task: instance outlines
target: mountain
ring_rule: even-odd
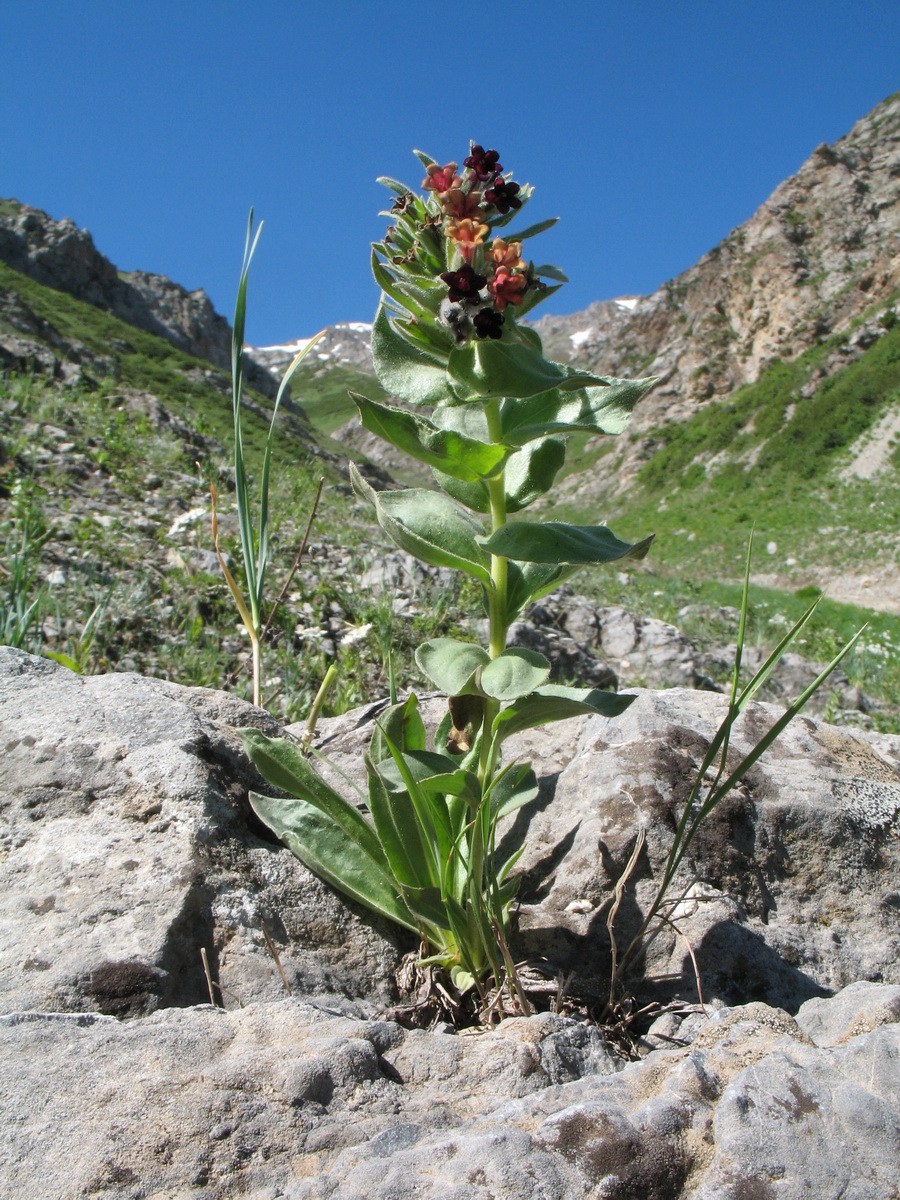
[[[231,371],[231,329],[226,319],[215,311],[209,298],[202,288],[191,292],[163,276],[140,271],[121,272],[97,250],[89,231],[78,228],[70,218],[55,220],[42,211],[9,199],[0,201],[0,260],[16,271],[41,284],[63,292],[112,314],[127,324],[164,338],[179,350],[195,358],[206,360],[222,370]],[[266,368],[251,360],[247,364],[247,383],[262,395],[275,396],[278,383]],[[29,345],[6,346],[6,359],[27,357]]]
[[[751,217],[687,270],[649,296],[594,303],[582,312],[563,317],[546,316],[535,323],[549,355],[610,375],[664,375],[664,381],[639,405],[634,425],[636,432],[690,416],[706,403],[728,397],[743,385],[755,383],[772,363],[793,360],[834,335],[843,335],[842,351],[822,363],[821,379],[860,355],[884,330],[883,320],[900,290],[900,96],[899,92],[875,108],[833,145],[820,144],[795,175],[784,181]],[[856,324],[865,313],[869,318],[862,327]]]
[[[534,323],[550,357],[613,376],[659,375],[662,382],[638,404],[623,438],[571,438],[566,472],[548,502],[570,519],[618,522],[632,535],[657,530],[653,560],[671,570],[736,577],[752,518],[765,545],[776,547],[759,578],[781,587],[824,586],[843,599],[900,613],[900,489],[900,323],[900,92],[881,103],[832,146],[821,144],[752,216],[690,268],[649,295],[600,300],[572,316],[545,316]],[[393,473],[417,482],[421,475],[362,431],[341,391],[347,364],[324,359],[313,380],[299,376],[294,394],[304,406],[310,387],[332,393],[309,409],[311,418],[344,444],[377,459]],[[349,385],[365,393],[373,382],[357,379]],[[353,371],[364,372],[367,361],[358,352]],[[864,551],[865,569],[851,561]]]
[[[757,529],[753,581],[780,591],[754,590],[753,653],[763,653],[823,586],[839,601],[866,606],[872,624],[846,667],[854,688],[894,705],[900,697],[900,359],[898,209],[900,97],[891,97],[832,147],[820,147],[750,220],[689,270],[651,295],[598,301],[583,312],[536,323],[551,354],[614,375],[662,374],[622,438],[573,436],[565,469],[549,499],[555,519],[607,524],[629,539],[656,532],[650,557],[639,570],[586,573],[577,584],[591,602],[678,624],[699,652],[723,662],[751,528]],[[227,324],[201,291],[190,293],[158,275],[119,273],[83,230],[12,200],[0,203],[0,640],[63,657],[83,670],[130,669],[192,683],[238,687],[247,653],[211,543],[209,480],[218,482],[221,549],[238,562],[230,451],[232,436]],[[271,502],[272,597],[286,588],[267,658],[266,691],[294,719],[305,714],[338,651],[341,671],[330,702],[336,712],[383,689],[390,665],[399,679],[416,679],[411,650],[423,638],[464,633],[481,602],[473,588],[451,586],[440,572],[413,574],[353,498],[340,469],[349,457],[367,456],[402,481],[430,484],[430,477],[359,428],[349,390],[385,398],[372,372],[369,327],[359,323],[331,326],[297,370],[276,429]],[[305,342],[245,350],[258,390],[246,393],[244,444],[252,477],[259,469],[276,378]],[[803,655],[823,662],[865,619],[859,610],[826,601],[811,624]],[[293,578],[290,573],[322,475],[326,479],[305,562]],[[622,681],[640,683],[642,668],[635,657],[622,660]]]

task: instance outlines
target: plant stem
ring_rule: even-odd
[[[489,593],[489,642],[488,651],[491,658],[499,656],[505,649],[508,626],[507,609],[508,562],[504,556],[491,555],[491,575],[493,586]],[[489,698],[485,700],[479,773],[484,791],[489,786],[494,768],[491,731],[500,706],[498,701]],[[507,521],[505,479],[505,469],[501,469],[498,475],[487,481],[489,495],[492,534],[504,527]],[[490,440],[494,443],[502,442],[499,402],[495,399],[484,401]]]

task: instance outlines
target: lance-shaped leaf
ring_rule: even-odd
[[[369,805],[377,833],[394,877],[401,885],[426,886],[433,882],[431,845],[424,836],[410,797],[405,791],[400,795],[391,795],[383,778],[369,756],[364,755],[369,785]]]
[[[525,398],[556,388],[571,390],[601,382],[601,378],[588,373],[571,373],[560,365],[550,362],[534,347],[520,343],[491,340],[481,340],[450,351],[447,370],[457,393],[464,399],[498,399],[506,397]]]
[[[498,821],[537,797],[539,788],[536,776],[529,763],[510,763],[495,779],[490,791],[491,820]],[[524,843],[515,854],[516,859],[524,849]]]
[[[619,434],[626,426],[634,406],[659,380],[653,377],[639,380],[599,379],[597,386],[580,388],[570,395],[561,392],[558,386],[549,391],[520,400],[507,400],[501,407],[501,423],[504,441],[521,445],[553,433],[564,432],[600,432]]]
[[[402,754],[403,761],[410,775],[424,791],[462,797],[469,803],[477,802],[480,797],[480,785],[476,775],[460,767],[458,758],[432,751],[419,751]],[[393,759],[378,763],[377,770],[390,793],[400,793],[406,789],[406,783]]]
[[[430,420],[399,408],[376,402],[354,392],[349,394],[358,407],[363,426],[411,456],[453,477],[470,483],[496,474],[514,451],[511,447],[474,440],[452,429],[439,428]]]
[[[445,367],[443,363],[423,350],[415,348],[396,331],[383,300],[378,309],[372,331],[372,349],[377,378],[387,392],[409,403],[434,405],[447,398],[449,389]]]
[[[491,588],[490,559],[477,540],[484,533],[481,523],[453,500],[437,492],[421,489],[407,489],[377,493],[367,484],[352,463],[349,469],[351,483],[357,495],[374,506],[379,525],[398,546],[429,565],[455,568],[463,571]]]
[[[379,842],[372,828],[358,810],[325,782],[311,765],[300,747],[284,738],[269,738],[251,727],[239,730],[245,750],[253,763],[267,781],[277,788],[289,792],[326,815],[376,863],[384,869],[386,864]],[[288,805],[289,801],[271,800],[272,805]]]
[[[369,753],[374,763],[378,764],[392,757],[388,744],[388,740],[402,752],[425,750],[426,744],[426,730],[419,711],[417,696],[413,693],[406,700],[388,707],[378,718],[372,738]]]
[[[551,264],[540,264],[542,265],[532,267],[532,273],[536,276],[543,278],[550,278],[562,283],[569,282],[568,278],[560,268]]]
[[[378,176],[376,182],[387,188],[399,196],[403,196],[413,191],[402,183],[388,176]]]
[[[557,216],[552,218],[548,218],[533,224],[520,231],[504,235],[506,241],[509,242],[521,241],[545,231],[552,227],[560,220]]]
[[[357,843],[347,837],[346,832],[326,814],[303,799],[280,800],[250,792],[249,799],[255,813],[307,867],[344,894],[405,927],[418,932],[417,924],[394,884],[385,871],[365,853]]]
[[[405,902],[413,914],[436,931],[440,930],[445,936],[434,939],[440,944],[455,943],[450,915],[441,891],[438,887],[412,887],[404,886],[402,890]]]
[[[440,690],[451,696],[462,695],[474,690],[474,676],[478,669],[487,665],[491,661],[487,651],[481,646],[448,638],[427,640],[416,649],[415,658],[417,665]]]
[[[533,523],[515,522],[502,527],[484,541],[483,546],[493,554],[526,562],[553,564],[588,565],[626,559],[639,559],[645,556],[653,539],[653,534],[634,545],[620,540],[606,526],[575,526],[560,522]]]
[[[566,444],[561,438],[549,437],[529,442],[509,459],[505,473],[506,505],[508,513],[520,511],[550,489],[557,474],[564,464],[566,455]]]
[[[550,663],[544,656],[537,652],[519,647],[513,647],[504,651],[483,667],[479,681],[480,688],[486,695],[501,701],[513,700],[527,695],[546,682],[550,673]]]
[[[490,511],[490,498],[486,484],[480,481],[468,483],[434,469],[434,478],[443,491],[470,510],[487,515]]]
[[[580,689],[546,684],[530,695],[518,700],[500,712],[494,722],[493,732],[501,741],[523,730],[576,716],[589,714],[613,717],[621,714],[634,700],[634,696],[605,692],[594,689]]]

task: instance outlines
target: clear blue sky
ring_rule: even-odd
[[[402,6],[355,0],[2,0],[0,7],[0,194],[76,220],[119,267],[164,273],[189,288],[205,287],[217,308],[230,317],[247,212],[252,203],[265,226],[251,284],[248,340],[256,344],[280,343],[342,320],[371,320],[377,296],[368,268],[368,243],[384,230],[376,175],[389,173],[417,186],[423,173],[409,151],[418,146],[443,162],[465,156],[470,138],[501,151],[503,166],[537,187],[528,217],[560,216],[560,226],[531,244],[536,258],[560,264],[573,281],[552,299],[547,310],[572,313],[596,299],[650,291],[688,266],[743,220],[823,141],[833,141],[900,85],[900,6],[896,0],[619,0],[520,0],[516,3],[423,0]]]

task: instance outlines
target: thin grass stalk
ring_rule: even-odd
[[[865,630],[864,625],[796,699],[724,781],[720,782],[725,766],[724,750],[716,778],[700,808],[691,815],[703,776],[710,765],[708,752],[700,769],[667,859],[660,886],[640,927],[619,964],[616,975],[620,978],[662,906],[666,892],[704,820],[730,791],[739,783],[844,658],[853,649]],[[731,728],[749,698],[758,688],[747,685],[735,705],[730,705],[728,714],[717,732],[713,745],[722,746],[730,736]],[[814,603],[779,644],[783,648],[790,644],[810,618],[815,607]],[[770,657],[751,682],[755,683],[760,674],[768,675],[774,665]]]

